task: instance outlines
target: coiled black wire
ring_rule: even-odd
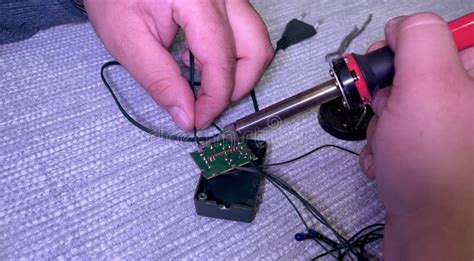
[[[206,141],[215,137],[216,135],[208,137],[197,137],[197,134],[193,137],[171,134],[150,128],[144,125],[133,118],[124,108],[121,104],[108,81],[106,77],[106,71],[109,67],[116,66],[120,66],[120,63],[116,61],[110,61],[103,64],[101,68],[101,77],[104,84],[110,93],[116,104],[122,114],[131,124],[145,132],[158,137],[161,138],[174,141],[189,142],[202,142]]]

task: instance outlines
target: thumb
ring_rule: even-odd
[[[96,1],[101,3],[95,3],[91,0],[85,3],[91,23],[107,49],[151,95],[156,102],[171,115],[177,126],[184,130],[191,130],[194,125],[194,97],[188,83],[183,77],[179,67],[174,59],[164,47],[163,43],[170,43],[177,30],[177,26],[168,24],[166,32],[161,35],[165,38],[161,38],[159,34],[150,29],[144,19],[142,12],[131,12],[127,8],[134,5],[133,1],[125,1],[121,4],[116,4],[111,1]],[[118,18],[117,14],[122,14]],[[140,8],[131,8],[135,10]]]
[[[399,17],[394,19],[388,23],[385,29],[386,38],[389,45],[395,53],[395,59],[396,79],[394,79],[394,85],[398,76],[403,79],[403,84],[397,85],[398,88],[409,89],[409,90],[427,88],[421,92],[426,92],[432,89],[441,79],[447,75],[455,79],[463,77],[464,69],[460,60],[458,54],[451,32],[447,24],[442,18],[435,14],[429,13],[422,13],[406,17]],[[421,78],[427,84],[419,85]]]
[[[194,97],[192,91],[183,76],[178,65],[168,51],[153,39],[142,39],[147,36],[141,36],[142,40],[139,45],[135,45],[124,55],[117,57],[119,61],[130,73],[150,94],[157,104],[167,111],[171,116],[176,124],[180,129],[188,131],[193,129],[194,123]]]

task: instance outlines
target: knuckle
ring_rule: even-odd
[[[136,42],[128,37],[130,34],[124,27],[119,30],[125,31],[125,33],[117,31],[119,28],[115,28],[112,33],[107,33],[106,37],[101,37],[102,40],[107,50],[115,57],[122,57],[127,56],[130,52],[136,48]],[[124,37],[119,38],[115,37],[118,35],[123,35]]]
[[[173,81],[170,77],[157,77],[147,83],[144,84],[144,88],[148,91],[153,98],[162,100],[163,99],[167,99],[172,95],[171,92],[174,86]]]
[[[226,72],[233,73],[235,70],[237,61],[235,56],[226,56],[228,57],[223,57],[219,63],[221,68]]]
[[[215,88],[210,92],[202,93],[202,95],[206,96],[206,106],[210,108],[214,108],[219,110],[225,108],[230,102],[230,94],[226,89],[222,88]]]
[[[249,48],[247,48],[246,53],[242,55],[242,56],[246,58],[251,59],[257,63],[266,66],[268,66],[273,59],[274,54],[274,50],[270,43],[266,41],[260,41],[262,42],[257,45],[252,46]]]

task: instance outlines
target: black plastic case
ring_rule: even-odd
[[[221,219],[244,222],[252,222],[255,218],[258,206],[258,200],[263,177],[259,174],[254,172],[238,171],[234,174],[221,175],[208,180],[201,176],[194,196],[195,207],[197,215]],[[247,144],[252,151],[258,158],[257,163],[262,164],[266,155],[267,145],[264,141],[246,140]],[[252,167],[248,164],[243,167]]]

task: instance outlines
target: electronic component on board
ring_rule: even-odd
[[[232,141],[222,140],[212,144],[202,150],[191,153],[191,156],[196,164],[202,172],[203,178],[209,179],[225,173],[237,167],[242,166],[257,158],[247,145],[243,140]]]

